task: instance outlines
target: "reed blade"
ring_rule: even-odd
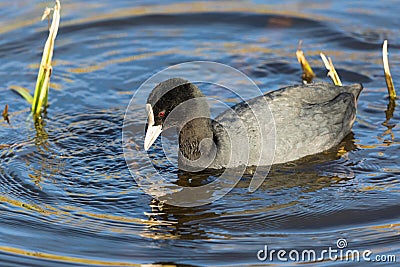
[[[302,78],[302,79],[305,84],[310,83],[311,83],[314,77],[316,76],[306,58],[301,48],[302,42],[301,40],[299,43],[298,49],[296,52],[296,56],[300,64],[303,71]]]
[[[41,109],[47,105],[48,99],[48,93],[50,81],[50,77],[52,72],[52,61],[55,39],[57,35],[60,21],[60,12],[61,6],[59,0],[56,0],[56,4],[53,9],[53,16],[51,25],[49,31],[49,35],[45,44],[42,57],[41,63],[39,69],[34,95],[32,103],[32,112],[34,116],[40,116]]]
[[[323,61],[325,66],[328,71],[328,74],[327,74],[331,79],[335,85],[342,86],[341,80],[340,80],[339,76],[336,71],[332,61],[330,57],[327,58],[321,51],[320,55]]]
[[[30,104],[32,104],[33,100],[33,98],[30,93],[28,89],[23,87],[17,86],[10,86],[10,90],[11,89],[16,92],[20,95]]]
[[[382,51],[383,61],[384,70],[385,78],[387,86],[390,99],[395,99],[396,97],[396,93],[392,78],[390,71],[388,59],[388,50],[387,45],[388,47],[387,40],[384,40]]]

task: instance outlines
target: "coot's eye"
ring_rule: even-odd
[[[159,117],[164,117],[165,116],[165,112],[164,111],[160,111],[158,114]]]

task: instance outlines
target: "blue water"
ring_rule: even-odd
[[[42,127],[35,128],[29,117],[29,105],[9,88],[14,85],[34,89],[42,48],[47,37],[47,21],[39,22],[44,6],[51,6],[52,2],[18,0],[0,2],[0,110],[8,103],[11,125],[0,119],[0,266],[142,266],[164,266],[249,266],[291,264],[274,258],[274,263],[257,260],[257,252],[263,248],[293,250],[337,248],[337,239],[346,239],[348,249],[371,250],[373,259],[376,255],[395,255],[400,262],[400,139],[398,108],[389,107],[381,60],[381,47],[384,39],[389,39],[389,59],[395,86],[399,87],[400,59],[400,22],[397,17],[399,7],[396,1],[353,3],[346,1],[282,1],[278,4],[266,4],[262,1],[193,2],[177,1],[81,1],[62,1],[61,27],[56,42],[49,107]],[[329,81],[319,56],[322,50],[332,59],[344,84],[361,82],[365,88],[359,99],[357,120],[350,135],[337,147],[325,153],[273,168],[259,189],[252,194],[247,191],[251,179],[245,175],[229,194],[211,204],[190,208],[170,206],[160,203],[141,189],[129,171],[123,154],[121,134],[125,111],[134,92],[152,75],[174,64],[197,60],[215,61],[234,67],[250,77],[265,92],[301,82],[301,69],[295,56],[299,40],[303,40],[303,48],[319,80]],[[141,145],[145,98],[145,94],[135,98],[137,105],[133,111],[137,140]],[[204,93],[232,105],[238,99],[213,87],[204,86]],[[133,156],[138,177],[149,175],[155,170],[138,155]],[[311,266],[355,266],[363,263],[328,260],[307,264]],[[189,177],[178,177],[176,167],[161,169],[169,179],[190,185]],[[216,178],[212,175],[208,177],[196,177],[203,181]],[[388,266],[397,264],[387,262],[376,265]]]

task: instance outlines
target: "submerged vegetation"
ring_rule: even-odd
[[[49,29],[49,35],[46,42],[43,50],[42,59],[39,68],[34,94],[33,98],[27,89],[20,87],[16,87],[10,88],[17,92],[23,97],[32,105],[31,109],[31,113],[33,116],[35,121],[40,118],[40,114],[43,108],[46,108],[48,101],[48,96],[50,81],[52,70],[52,61],[55,39],[57,35],[58,30],[60,21],[60,13],[61,5],[59,0],[56,0],[55,8],[46,8],[42,17],[43,21],[53,10],[52,22]]]

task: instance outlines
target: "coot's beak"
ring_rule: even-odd
[[[155,141],[162,131],[162,125],[154,125],[155,123],[153,110],[151,105],[150,104],[146,104],[146,108],[148,115],[148,126],[145,137],[144,145],[144,149],[147,151]]]

